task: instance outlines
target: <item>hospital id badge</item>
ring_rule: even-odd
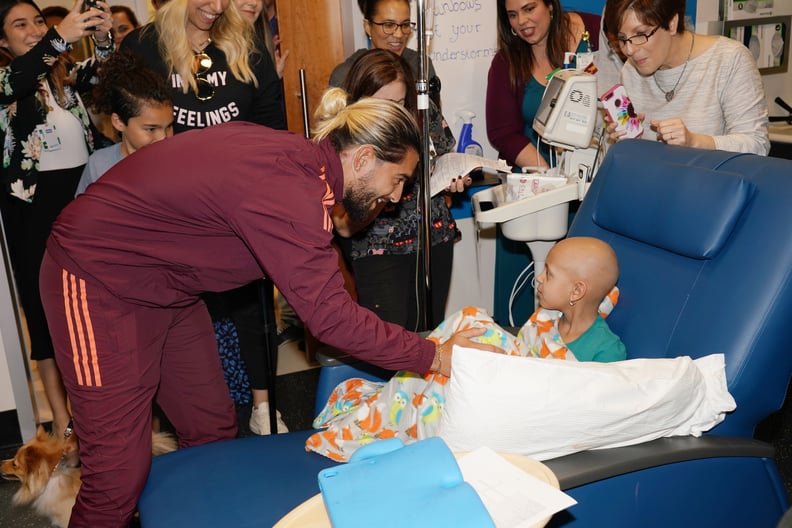
[[[582,52],[580,53],[576,53],[576,64],[575,66],[577,70],[582,71],[586,70],[587,67],[594,62],[594,54],[591,52]]]
[[[54,152],[60,150],[61,146],[61,141],[55,125],[41,124],[36,127],[36,131],[40,139],[43,152]]]

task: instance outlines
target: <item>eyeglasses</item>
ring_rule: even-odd
[[[400,24],[393,22],[389,21],[383,22],[379,22],[369,21],[370,23],[381,27],[382,30],[385,35],[390,35],[394,34],[397,28],[401,29],[402,34],[406,35],[411,33],[412,30],[416,29],[416,23],[412,22],[404,22]]]
[[[640,33],[632,36],[628,38],[617,38],[618,45],[623,48],[628,44],[635,46],[642,46],[646,44],[651,36],[653,36],[660,27],[661,26],[656,26],[652,31],[647,34]]]
[[[209,55],[202,51],[194,56],[192,69],[194,78],[196,82],[196,98],[201,101],[207,101],[212,99],[215,94],[215,88],[208,80],[202,77],[213,66],[213,61]]]

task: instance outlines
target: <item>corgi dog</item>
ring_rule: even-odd
[[[20,447],[13,459],[3,460],[0,473],[4,479],[19,481],[20,487],[13,497],[13,503],[17,505],[26,505],[31,504],[38,513],[50,519],[53,525],[62,528],[66,528],[81,484],[79,462],[78,443],[75,434],[59,438],[51,435],[39,426],[35,437]],[[154,456],[176,450],[176,439],[165,433],[152,433],[152,452]]]

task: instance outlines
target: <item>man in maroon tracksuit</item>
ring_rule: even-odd
[[[126,526],[132,514],[150,468],[150,404],[155,397],[175,427],[182,447],[236,436],[236,415],[224,381],[210,317],[198,294],[207,291],[224,291],[269,276],[313,334],[322,341],[384,368],[450,372],[452,342],[468,345],[476,332],[459,334],[439,347],[359,307],[346,293],[332,242],[330,208],[343,198],[348,214],[366,215],[382,200],[398,201],[403,186],[417,164],[420,141],[415,122],[400,106],[380,100],[354,103],[320,126],[319,139],[312,142],[299,136],[247,123],[235,122],[186,133],[147,147],[123,160],[67,207],[54,225],[41,272],[42,296],[81,446],[83,482],[69,526]],[[348,126],[353,115],[363,127]]]

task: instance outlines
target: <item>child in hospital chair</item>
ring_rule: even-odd
[[[623,342],[609,329],[605,319],[618,301],[618,290],[615,286],[618,276],[618,263],[614,252],[607,243],[594,238],[578,237],[563,240],[554,246],[548,255],[545,268],[536,279],[540,308],[529,318],[516,337],[499,327],[484,311],[474,307],[468,307],[450,316],[431,333],[428,339],[440,342],[459,330],[475,327],[488,329],[486,333],[474,339],[479,342],[496,345],[511,355],[571,360],[609,362],[627,359]],[[398,438],[406,444],[439,434],[440,415],[445,402],[444,395],[448,377],[432,372],[424,376],[409,371],[399,371],[387,383],[372,382],[356,378],[341,383],[333,392],[324,408],[314,421],[313,427],[326,429],[313,434],[306,442],[306,448],[338,461],[345,461],[361,446],[381,439]]]

